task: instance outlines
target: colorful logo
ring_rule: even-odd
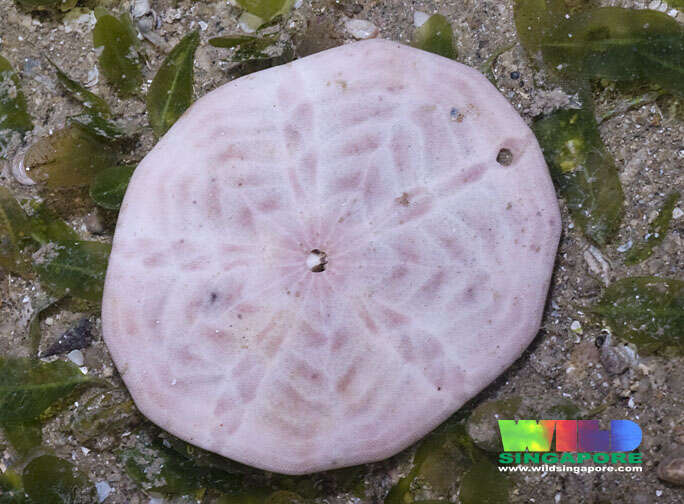
[[[498,420],[504,452],[499,454],[499,464],[543,464],[548,471],[548,464],[581,464],[586,461],[592,461],[599,464],[642,464],[642,454],[633,451],[639,446],[642,440],[642,431],[637,424],[629,420],[611,420],[609,430],[600,430],[599,420]],[[549,453],[554,447],[555,453]]]
[[[536,452],[551,451],[552,443],[555,434],[555,452],[624,452],[636,449],[642,441],[642,431],[637,424],[629,420],[611,420],[609,430],[600,430],[598,420],[498,420],[504,451],[511,452],[518,452],[529,451]]]

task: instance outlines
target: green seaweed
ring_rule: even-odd
[[[673,192],[666,197],[665,201],[656,218],[649,224],[648,231],[644,239],[643,243],[638,244],[628,251],[625,257],[625,264],[632,265],[640,262],[646,259],[652,255],[655,247],[663,241],[669,228],[672,217],[673,211],[680,197],[680,192]]]
[[[21,455],[27,453],[41,443],[41,418],[48,413],[54,413],[72,396],[97,383],[93,378],[85,375],[74,365],[60,361],[45,363],[33,359],[0,357],[0,424],[12,444]]]
[[[450,420],[428,435],[421,443],[416,451],[410,472],[392,488],[384,500],[385,504],[424,504],[428,502],[443,502],[458,490],[461,500],[470,504],[493,502],[504,504],[508,501],[508,479],[496,469],[485,451],[478,448],[467,434],[463,425]]]
[[[442,15],[438,14],[434,14],[427,19],[415,32],[412,45],[417,48],[443,56],[452,59],[456,59],[458,54],[454,44],[454,37],[451,25],[447,19]]]
[[[30,272],[30,264],[22,251],[30,235],[30,221],[28,216],[10,192],[5,188],[0,185],[0,267],[17,274],[26,275]]]
[[[48,408],[61,399],[96,383],[93,378],[83,374],[75,365],[66,362],[58,361],[47,363],[31,359],[6,357],[0,359],[0,423],[15,422],[22,423],[38,419]]]
[[[680,354],[684,349],[684,281],[673,279],[644,276],[623,278],[609,286],[595,305],[590,308],[591,312],[602,317],[619,337],[633,343],[643,351],[650,352],[665,347],[674,347]]]
[[[286,490],[277,490],[266,497],[265,502],[267,504],[304,504],[306,501],[298,494],[294,492]]]
[[[87,186],[98,172],[116,163],[118,156],[115,148],[79,124],[73,124],[62,129],[55,131],[52,135],[42,138],[33,144],[24,157],[24,164],[27,168],[32,178],[38,182],[45,182],[50,188]]]
[[[119,93],[124,96],[132,95],[138,91],[142,81],[141,57],[139,51],[139,45],[136,34],[129,16],[125,14],[117,18],[105,12],[96,10],[97,21],[93,31],[93,43],[95,50],[100,51],[99,58],[99,64],[103,74]]]
[[[184,37],[171,51],[165,59],[151,83],[146,100],[148,117],[151,125],[157,136],[161,136],[167,131],[192,103],[193,99],[193,69],[194,55],[199,43],[199,31],[194,31]]]
[[[77,4],[77,0],[16,0],[17,4],[18,4],[27,9],[31,10],[36,9],[57,8],[61,11],[67,11],[72,8]]]
[[[31,130],[33,126],[31,117],[27,111],[27,106],[25,97],[21,90],[19,78],[12,68],[10,62],[0,55],[0,158],[5,157],[5,150],[10,140],[12,134],[17,133],[22,134]]]
[[[210,45],[219,48],[234,48],[235,50],[233,54],[232,61],[245,62],[253,60],[261,60],[270,58],[270,56],[262,51],[276,42],[277,37],[273,36],[267,37],[260,37],[236,35],[237,36],[215,37],[209,40]]]
[[[0,504],[23,504],[27,503],[27,497],[23,488],[23,481],[20,474],[11,469],[7,469],[4,473],[0,471]]]
[[[98,438],[107,435],[111,436],[119,435],[139,422],[140,417],[132,400],[124,398],[124,394],[116,390],[108,390],[91,398],[85,402],[76,410],[71,427],[72,434],[81,444],[88,445],[97,442]]]
[[[44,504],[91,504],[97,501],[95,489],[85,475],[69,462],[65,460],[52,455],[44,455],[33,459],[23,470],[23,481],[25,492],[33,502]]]
[[[684,0],[665,0],[668,5],[674,8],[679,10],[680,12],[684,12]]]
[[[268,22],[280,14],[288,12],[294,3],[294,0],[236,0],[238,5],[250,13],[260,18],[265,22]]]
[[[110,140],[114,141],[125,137],[125,134],[119,126],[110,120],[111,112],[109,106],[105,100],[91,92],[79,83],[71,79],[50,60],[49,60],[55,69],[59,81],[68,92],[70,96],[81,103],[85,110],[80,114],[72,116],[67,119],[69,125],[76,124],[93,135],[98,137],[103,140]]]
[[[124,196],[130,180],[137,165],[122,165],[109,168],[102,171],[95,176],[90,186],[90,195],[97,205],[107,209],[115,210],[120,208]]]
[[[600,245],[604,245],[610,241],[619,227],[623,212],[624,196],[616,168],[601,139],[593,112],[585,109],[579,110],[558,110],[534,123],[532,128],[536,135],[550,169],[552,177],[561,194],[565,198],[573,219],[589,238]]]
[[[130,477],[138,483],[145,490],[171,495],[201,495],[208,489],[213,489],[221,492],[234,493],[240,492],[242,479],[240,475],[228,473],[214,468],[197,466],[192,459],[185,457],[158,438],[151,442],[145,435],[141,435],[143,446],[127,449],[120,452],[119,457]]]
[[[216,37],[209,39],[209,44],[214,47],[221,48],[233,48],[258,43],[265,40],[254,36],[244,35],[236,35],[232,36],[228,36]]]
[[[193,464],[199,467],[214,469],[233,474],[244,474],[258,472],[258,470],[208,451],[169,435],[166,439],[166,445],[176,451],[182,458],[192,460]]]
[[[684,28],[675,20],[666,14],[657,11],[628,9],[616,7],[603,7],[583,11],[559,22],[556,27],[544,36],[541,44],[544,62],[549,68],[558,69],[565,75],[575,78],[603,78],[616,81],[633,81],[641,83],[654,83],[679,94],[684,94]]]
[[[441,428],[427,436],[421,443],[415,454],[412,467],[409,473],[398,481],[385,498],[385,504],[409,504],[422,500],[418,493],[425,490],[441,498],[446,498],[456,489],[460,478],[464,472],[463,468],[468,462],[468,452],[472,447],[472,443],[469,439],[462,425],[452,424]]]
[[[119,141],[127,136],[126,132],[114,122],[109,119],[90,110],[85,110],[80,114],[67,118],[67,125],[75,125],[88,132],[101,141]]]
[[[73,98],[82,104],[86,108],[102,116],[109,116],[111,113],[109,106],[104,99],[93,93],[76,81],[72,79],[57,66],[53,61],[48,58],[48,60],[55,70],[59,82],[69,94]]]
[[[223,495],[218,499],[217,504],[267,504],[267,500],[272,493],[266,488],[257,488],[236,492],[230,492]]]
[[[136,437],[136,446],[120,452],[119,457],[129,475],[146,491],[162,493],[167,495],[212,496],[219,497],[215,502],[230,503],[277,504],[309,502],[322,496],[322,487],[326,495],[350,494],[358,498],[364,498],[363,478],[366,473],[364,465],[303,476],[292,476],[268,473],[203,450],[170,435],[165,435],[164,439],[141,429]]]
[[[474,465],[467,471],[463,477],[459,491],[459,499],[461,504],[500,504],[508,502],[510,489],[511,485],[509,479],[500,472],[497,466],[484,456],[479,456]]]
[[[74,229],[61,219],[44,203],[36,205],[30,218],[29,227],[31,238],[40,245],[44,245],[53,242],[58,241],[79,240],[78,234]]]
[[[345,468],[301,476],[292,476],[273,474],[268,481],[268,488],[275,492],[274,496],[296,495],[301,499],[316,499],[322,497],[321,488],[326,488],[326,495],[336,495],[347,494],[362,499],[366,498],[364,482],[364,477],[367,473],[367,468],[363,466],[353,466]]]
[[[43,286],[58,294],[68,294],[75,297],[91,301],[97,302],[101,299],[106,269],[111,245],[92,241],[57,241],[47,246],[41,257],[34,262],[34,267],[38,274]]]
[[[568,11],[566,4],[563,0],[516,0],[514,7],[514,20],[518,36],[522,45],[530,55],[535,56],[541,51],[542,41],[548,34],[563,18]]]
[[[1,425],[5,435],[16,452],[21,456],[25,456],[42,444],[42,426],[40,420],[33,420],[20,423],[8,422]]]

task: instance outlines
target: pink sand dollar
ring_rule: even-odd
[[[378,40],[349,44],[232,81],[197,101],[137,167],[120,212],[108,271],[102,312],[104,339],[139,409],[156,424],[189,442],[247,464],[282,473],[301,474],[374,461],[389,457],[428,433],[495,378],[522,353],[539,328],[560,232],[558,205],[542,154],[531,131],[509,104],[481,74],[456,62],[393,42]]]

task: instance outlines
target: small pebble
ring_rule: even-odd
[[[609,375],[617,375],[621,374],[627,370],[630,364],[630,357],[623,347],[616,347],[609,345],[604,345],[601,349],[600,360]]]
[[[35,185],[36,182],[31,179],[28,175],[24,163],[24,158],[26,153],[26,149],[21,149],[14,157],[12,161],[10,170],[15,179],[21,184],[26,185]]]
[[[592,245],[584,252],[583,256],[591,273],[597,276],[603,283],[607,285],[610,279],[610,265],[599,249]]]
[[[418,28],[421,26],[429,19],[430,15],[424,12],[420,11],[415,11],[413,16],[414,24],[415,27]]]
[[[678,443],[684,445],[684,424],[679,424],[681,425],[676,426],[673,433],[674,440]]]
[[[246,33],[254,33],[261,24],[263,24],[263,20],[256,16],[245,11],[241,15],[238,21],[240,29]]]
[[[633,242],[632,240],[628,240],[626,243],[617,247],[617,251],[622,253],[627,251],[628,250],[633,246]]]
[[[516,80],[520,78],[520,74],[518,71],[514,71],[510,73],[510,78],[514,80]]]
[[[684,454],[678,454],[680,455],[671,456],[665,459],[658,464],[657,474],[659,479],[681,486],[684,486]]]
[[[355,38],[360,40],[369,39],[377,37],[379,31],[376,25],[369,21],[358,19],[350,19],[345,24],[346,31]]]
[[[674,219],[678,219],[682,217],[683,214],[684,216],[684,211],[682,211],[679,207],[675,207],[677,208],[674,208],[672,215]]]
[[[100,481],[95,483],[98,498],[98,502],[101,503],[111,494],[112,490],[111,486],[105,481]]]
[[[67,354],[67,358],[72,362],[78,366],[83,366],[84,362],[84,358],[83,353],[79,350],[73,350]]]
[[[96,85],[98,83],[99,79],[99,71],[97,66],[93,66],[88,72],[87,76],[87,80],[85,84],[86,87],[92,87]]]
[[[77,322],[77,324],[68,330],[54,343],[48,347],[48,349],[41,353],[39,357],[43,358],[58,354],[62,354],[87,347],[92,342],[92,324],[89,319],[83,318]]]
[[[92,234],[100,234],[104,231],[104,227],[100,218],[97,212],[95,212],[87,215],[84,222],[87,231]]]
[[[582,334],[583,330],[580,322],[576,320],[571,323],[570,328],[571,330],[577,334]]]
[[[133,18],[137,18],[141,17],[145,15],[150,11],[151,7],[149,0],[134,0],[133,5],[131,9],[131,14]]]

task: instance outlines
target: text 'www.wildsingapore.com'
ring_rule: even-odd
[[[634,422],[627,420],[614,420],[610,422],[610,429],[604,431],[599,428],[599,422],[595,420],[517,420],[498,420],[504,452],[499,453],[499,472],[553,472],[592,473],[615,472],[619,473],[632,472],[642,472],[642,454],[634,451],[641,443],[642,435],[640,427]],[[556,452],[550,451],[555,444]]]

